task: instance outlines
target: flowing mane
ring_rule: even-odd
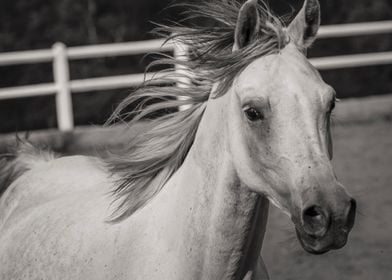
[[[154,86],[155,79],[147,81],[120,104],[107,123],[127,122],[131,129],[136,125],[141,124],[142,128],[131,138],[122,153],[112,154],[107,161],[109,167],[117,181],[112,193],[118,205],[110,221],[118,222],[130,216],[138,209],[146,204],[151,198],[161,190],[167,181],[178,169],[184,161],[192,145],[201,119],[209,98],[216,98],[226,93],[231,86],[235,77],[253,61],[262,56],[278,52],[289,42],[283,25],[280,20],[271,13],[264,3],[259,3],[259,13],[263,13],[268,17],[268,21],[259,32],[257,40],[245,48],[232,52],[237,18],[241,5],[237,0],[209,1],[199,5],[189,5],[188,20],[202,19],[208,22],[208,26],[177,24],[171,27],[160,25],[157,29],[158,33],[164,35],[168,41],[180,42],[189,48],[189,57],[186,61],[165,55],[159,60],[154,62],[149,66],[164,65],[173,69],[180,66],[188,70],[184,73],[165,72],[163,77],[159,81],[170,86]],[[184,88],[172,85],[185,76],[191,82]],[[132,105],[137,105],[136,109],[130,112],[125,111]],[[163,111],[168,113],[151,119],[151,117]],[[182,105],[188,105],[186,110],[175,110]],[[210,92],[215,84],[214,92]]]

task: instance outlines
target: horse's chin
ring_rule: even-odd
[[[297,237],[303,249],[310,254],[319,255],[326,253],[331,250],[336,250],[344,247],[347,242],[348,234],[342,234],[336,235],[328,234],[321,238],[316,238],[296,228]]]

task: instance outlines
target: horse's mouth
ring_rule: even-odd
[[[301,245],[306,252],[316,255],[320,255],[325,253],[331,250],[336,250],[344,247],[347,242],[348,236],[348,232],[329,233],[323,237],[319,238],[306,233],[296,228],[297,237]]]

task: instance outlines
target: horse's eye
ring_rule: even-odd
[[[259,111],[254,108],[250,107],[245,110],[246,117],[249,118],[247,119],[253,122],[264,119],[264,117]]]
[[[332,112],[334,110],[336,103],[336,99],[333,99],[331,102],[329,110],[329,112]]]

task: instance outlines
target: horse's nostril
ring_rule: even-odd
[[[319,207],[315,206],[312,206],[304,210],[304,216],[306,216],[311,218],[320,217],[318,216],[322,215],[320,210]]]
[[[302,216],[304,229],[307,233],[317,237],[321,237],[322,236],[326,233],[328,225],[328,217],[322,209],[321,207],[313,205],[309,207],[304,210]]]
[[[356,201],[353,199],[351,199],[350,202],[349,211],[347,217],[347,226],[350,230],[353,226],[355,221],[356,209]]]

